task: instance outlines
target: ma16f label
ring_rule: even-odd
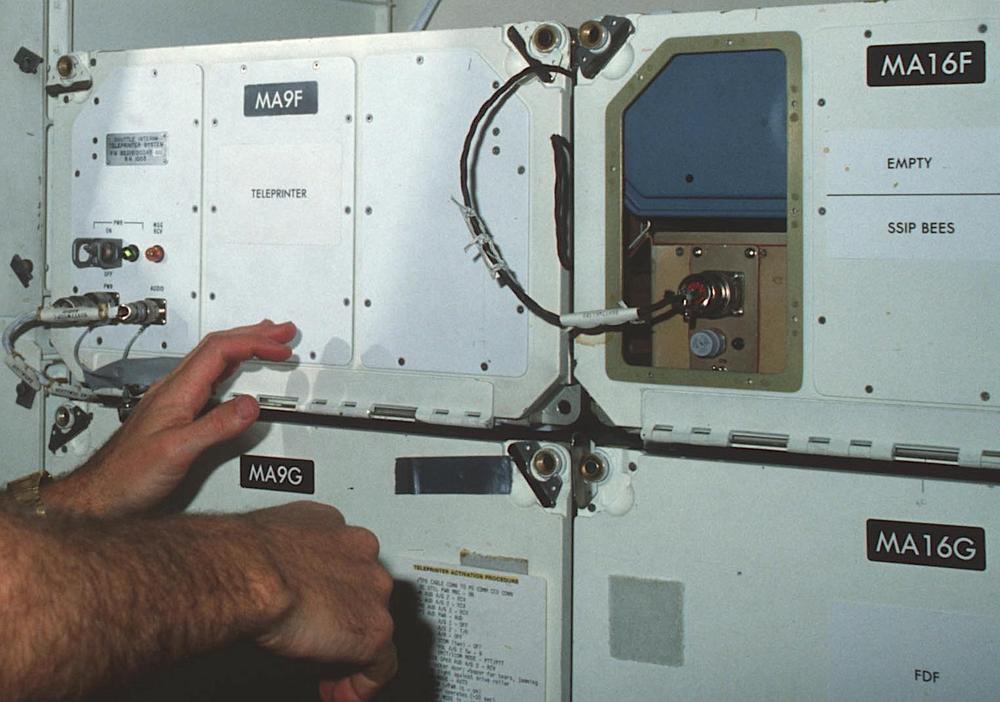
[[[240,461],[240,485],[244,488],[280,491],[304,494],[313,494],[315,490],[314,471],[314,462],[309,460],[249,455],[242,455]]]
[[[965,84],[985,83],[986,77],[986,44],[982,41],[909,44],[903,45],[880,45],[867,47],[867,84],[872,87]]]
[[[985,530],[977,527],[878,520],[867,520],[867,557],[871,561],[982,571],[986,569]]]
[[[309,82],[257,84],[244,86],[244,117],[318,114],[318,83],[314,81]]]

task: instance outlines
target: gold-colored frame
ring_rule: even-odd
[[[801,388],[803,370],[802,313],[803,283],[803,226],[802,64],[800,36],[792,32],[777,32],[677,38],[666,40],[633,75],[609,104],[606,113],[606,194],[606,308],[616,308],[623,297],[622,263],[623,141],[623,114],[675,55],[779,49],[786,59],[787,139],[787,232],[786,236],[788,299],[787,306],[786,363],[784,371],[770,374],[726,372],[651,367],[630,365],[624,361],[622,334],[610,334],[606,349],[606,369],[609,379],[656,384],[751,389],[792,392]]]

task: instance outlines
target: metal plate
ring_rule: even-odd
[[[871,562],[866,558],[867,524],[870,518],[978,526],[985,529],[987,550],[1000,527],[993,486],[920,479],[645,456],[631,452],[635,506],[622,516],[583,513],[574,526],[574,700],[585,702],[612,699],[828,699],[832,700],[991,699],[999,682],[995,661],[1000,625],[996,607],[1000,581],[991,575],[993,552],[986,554],[987,573]],[[645,609],[643,617],[609,597],[621,577],[635,579],[666,594],[682,589],[682,596],[656,599],[672,606]],[[938,687],[914,678],[915,668],[941,672]],[[885,627],[868,626],[864,617],[866,613]],[[628,632],[633,638],[623,650],[620,637]],[[897,616],[879,614],[890,605]],[[659,648],[641,649],[642,641]],[[977,691],[952,695],[948,691]]]
[[[53,275],[49,284],[59,297],[76,289],[82,292],[113,290],[125,301],[153,297],[168,299],[168,325],[148,329],[135,343],[135,351],[188,351],[200,337],[198,304],[200,243],[202,134],[201,129],[202,71],[192,63],[167,65],[127,66],[115,69],[90,96],[73,124],[71,173],[50,172],[50,178],[70,178],[72,185],[72,219],[67,232],[61,222],[54,222],[53,248],[48,252]],[[72,239],[94,237],[121,239],[124,244],[138,246],[140,259],[109,271],[98,268],[77,269],[70,264]],[[124,146],[124,135],[137,144],[141,135],[154,135],[167,151],[142,163],[119,165],[118,147]],[[86,338],[83,349],[121,351],[135,332],[135,327],[106,328]],[[141,253],[155,244],[163,247],[165,256],[160,264],[149,261]]]
[[[228,63],[211,66],[206,73],[206,202],[203,270],[205,331],[258,321],[262,316],[295,321],[301,334],[297,349],[301,361],[344,366],[352,360],[353,279],[355,63],[349,58],[318,57],[306,59]],[[246,85],[298,83],[317,82],[318,112],[247,117],[243,112]]]
[[[359,301],[357,332],[362,363],[369,368],[435,371],[497,376],[521,376],[527,371],[527,313],[517,313],[518,303],[509,290],[501,289],[472,251],[463,250],[470,237],[461,213],[451,199],[460,196],[458,178],[461,147],[473,117],[501,78],[476,51],[432,51],[367,58],[362,67],[361,131],[357,287]],[[529,231],[529,112],[517,96],[505,103],[484,138],[476,170],[478,209],[521,283],[529,287],[528,249]],[[418,90],[414,99],[401,100],[399,96]]]

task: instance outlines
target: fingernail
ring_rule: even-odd
[[[256,417],[258,412],[258,405],[255,399],[247,395],[238,395],[235,399],[235,405],[237,414],[241,419],[246,420],[252,419]]]

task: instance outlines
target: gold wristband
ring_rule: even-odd
[[[30,510],[40,516],[44,516],[46,512],[41,498],[40,487],[51,480],[51,477],[44,469],[9,482],[6,487],[6,495],[20,506]]]

